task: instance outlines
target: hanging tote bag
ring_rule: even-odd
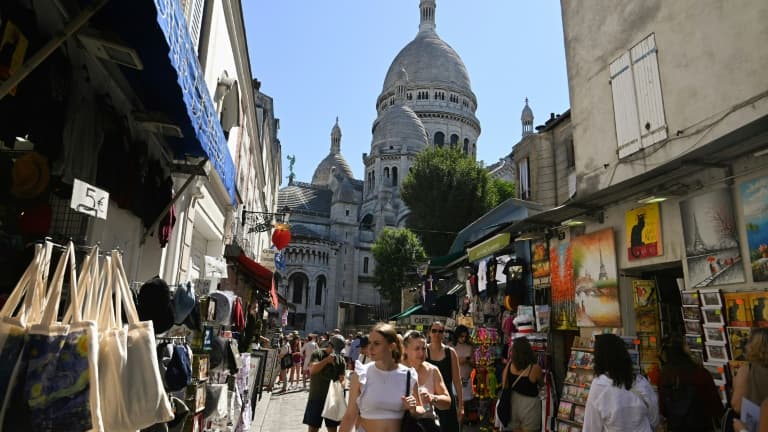
[[[0,313],[0,425],[2,425],[10,404],[13,399],[12,394],[22,364],[21,359],[27,331],[28,319],[35,315],[40,316],[40,300],[43,296],[42,290],[43,278],[42,266],[47,264],[46,259],[50,260],[51,244],[46,242],[46,246],[39,244],[35,246],[34,257],[4,305]]]
[[[340,422],[346,410],[347,406],[344,396],[344,391],[340,381],[334,380],[330,382],[321,417]]]
[[[114,319],[119,329],[124,330],[125,341],[121,332],[119,346],[125,357],[122,372],[113,376],[116,380],[119,375],[119,379],[112,391],[122,391],[123,408],[129,421],[125,425],[131,430],[143,429],[157,423],[168,422],[174,418],[172,406],[164,388],[160,374],[156,349],[155,334],[152,321],[139,321],[138,314],[130,292],[129,284],[123,266],[121,257],[117,251],[113,251],[111,259],[112,267],[114,302]],[[123,326],[121,311],[125,311],[128,326]]]
[[[24,385],[24,396],[28,406],[31,429],[37,431],[103,431],[101,416],[98,382],[98,336],[95,322],[82,320],[80,297],[77,288],[77,273],[75,268],[74,245],[70,242],[61,256],[46,297],[46,303],[40,323],[30,326],[23,358],[27,367]],[[70,303],[72,323],[56,322],[67,263],[69,267]]]

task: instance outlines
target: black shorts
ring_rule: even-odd
[[[302,423],[315,428],[320,428],[324,420],[326,427],[336,427],[340,425],[340,422],[339,422],[322,417],[322,412],[325,404],[325,400],[308,400],[307,403]]]

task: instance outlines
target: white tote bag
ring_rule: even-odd
[[[34,257],[0,311],[0,430],[3,423],[14,390],[21,365],[21,361],[29,319],[38,319],[41,314],[40,303],[44,297],[43,278],[44,272],[42,266],[48,267],[52,246],[49,242],[44,245],[40,244],[35,246]]]
[[[336,421],[340,421],[344,415],[347,407],[346,401],[344,397],[344,392],[340,381],[331,381],[329,387],[321,417]]]
[[[120,255],[114,250],[102,270],[104,277],[101,300],[95,303],[102,305],[102,311],[108,311],[99,318],[100,326],[107,328],[100,342],[100,366],[104,372],[99,386],[104,390],[104,406],[109,408],[105,414],[105,428],[111,432],[133,431],[172,420],[174,416],[170,401],[162,384],[159,369],[152,321],[140,321],[130,293],[127,280]],[[122,311],[124,311],[128,322],[125,327],[122,322]]]
[[[45,307],[39,324],[30,325],[25,349],[26,371],[24,378],[24,395],[29,411],[28,415],[32,430],[99,431],[103,431],[100,405],[98,379],[98,336],[95,322],[82,319],[81,296],[77,288],[77,273],[75,268],[74,245],[70,242],[61,256],[45,299]],[[56,321],[67,267],[69,272],[71,323]]]

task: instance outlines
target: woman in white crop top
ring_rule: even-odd
[[[351,383],[347,409],[340,425],[340,432],[351,432],[356,425],[358,432],[386,432],[399,431],[401,420],[406,409],[416,417],[423,415],[424,411],[418,391],[418,376],[416,371],[399,363],[403,349],[394,328],[390,324],[378,323],[369,334],[368,356],[374,361],[365,365],[357,362],[355,372],[351,377]],[[410,371],[409,396],[405,397],[406,381]]]
[[[452,400],[440,371],[438,367],[426,361],[426,336],[419,331],[411,330],[406,333],[403,340],[404,350],[403,362],[406,366],[414,368],[418,374],[419,391],[425,410],[424,419],[432,419],[430,423],[423,423],[423,427],[433,431],[455,432],[438,428],[435,422],[438,417],[435,409],[446,410],[451,407]]]

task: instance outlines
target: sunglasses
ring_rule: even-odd
[[[440,333],[440,334],[444,333],[444,330],[440,329],[431,329],[431,333]]]

